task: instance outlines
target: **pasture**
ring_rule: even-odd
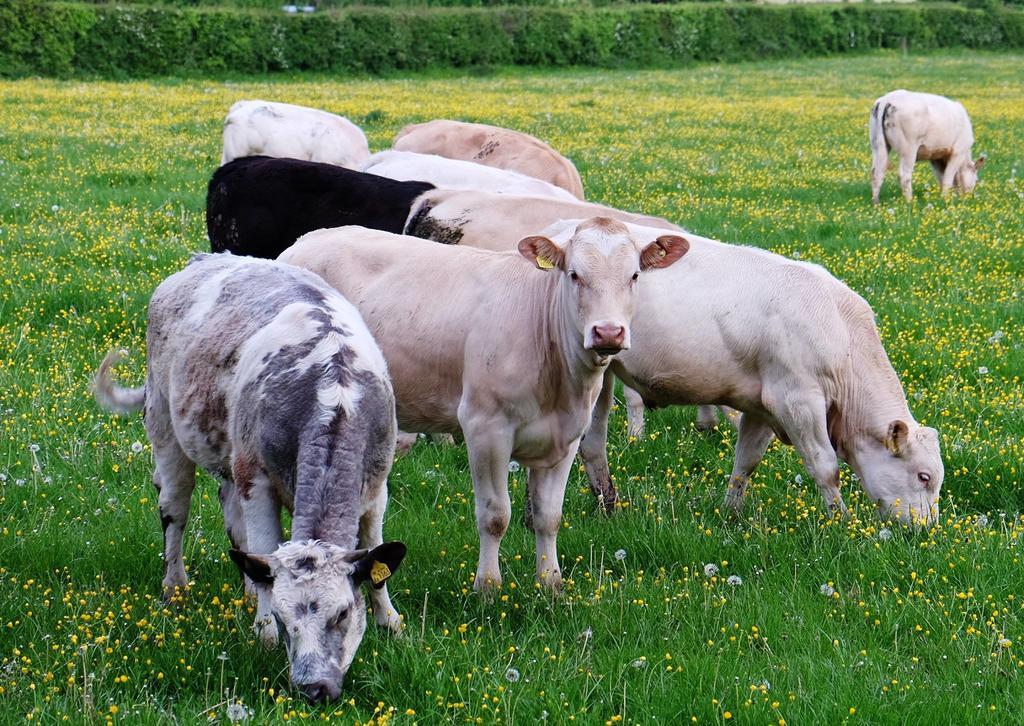
[[[1008,722],[1024,714],[1024,347],[1024,57],[1006,54],[886,55],[642,72],[568,71],[341,81],[323,77],[106,83],[25,80],[0,85],[0,722],[133,723],[323,720],[386,723],[919,723]],[[842,489],[853,516],[831,521],[794,451],[774,442],[755,477],[742,520],[721,512],[735,435],[727,425],[708,435],[696,431],[692,408],[653,412],[643,441],[628,441],[623,406],[613,415],[610,458],[624,501],[613,518],[598,514],[581,468],[570,478],[560,542],[566,593],[555,600],[534,585],[533,536],[522,525],[523,471],[512,472],[513,523],[502,547],[503,590],[491,605],[472,592],[477,542],[466,450],[421,442],[393,468],[384,538],[405,540],[410,554],[389,585],[407,628],[397,641],[370,626],[338,705],[311,708],[289,689],[284,652],[264,653],[251,635],[252,612],[230,560],[213,480],[201,476],[184,553],[193,584],[181,610],[159,601],[161,537],[141,416],[114,418],[95,406],[88,383],[104,352],[117,345],[132,351],[119,373],[134,385],[143,378],[146,301],[158,282],[207,245],[203,212],[206,183],[219,159],[221,121],[231,102],[247,96],[293,102],[343,113],[365,129],[373,150],[384,148],[404,123],[453,116],[521,129],[546,140],[576,163],[591,200],[663,216],[699,233],[821,263],[869,300],[917,420],[940,429],[946,472],[939,523],[925,532],[879,521],[845,469]],[[974,197],[942,199],[927,165],[916,168],[914,205],[904,204],[891,170],[878,208],[870,204],[867,117],[874,98],[897,86],[937,92],[963,101],[974,122],[975,150],[990,156]]]

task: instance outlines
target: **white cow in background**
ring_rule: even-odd
[[[889,151],[895,151],[899,157],[899,177],[903,195],[908,202],[912,199],[912,172],[916,161],[930,161],[943,193],[955,186],[963,192],[972,192],[977,184],[977,172],[985,161],[984,155],[972,162],[971,151],[974,140],[971,122],[963,105],[942,96],[896,89],[875,101],[870,115],[869,132],[873,155],[872,172],[872,202],[878,205],[880,191],[889,162]]]
[[[222,165],[241,157],[260,155],[281,158],[289,158],[333,164],[355,170],[361,170],[370,156],[367,140],[362,130],[346,118],[320,110],[296,105],[258,100],[242,100],[232,105],[224,121]]]
[[[566,190],[545,181],[513,171],[441,156],[407,151],[387,150],[372,155],[362,171],[400,181],[427,181],[439,188],[483,191],[531,196],[543,196],[575,202],[576,198]]]

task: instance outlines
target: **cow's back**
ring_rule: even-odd
[[[392,146],[397,150],[433,154],[513,171],[545,181],[566,190],[581,201],[584,197],[582,181],[577,170],[571,161],[537,138],[524,133],[487,125],[447,120],[435,120],[429,122],[407,126],[400,131]]]
[[[959,153],[969,153],[974,141],[972,127],[966,110],[961,103],[942,96],[899,89],[888,93],[878,99],[876,105],[882,115],[887,143],[898,151],[902,143],[908,143],[916,149],[923,148],[921,158],[947,158]]]

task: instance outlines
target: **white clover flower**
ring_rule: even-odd
[[[133,453],[137,454],[141,453],[144,449],[144,445],[139,441],[136,441],[132,443],[130,448]]]
[[[987,515],[981,514],[976,517],[975,522],[975,526],[980,529],[986,528],[988,526],[989,522]]]
[[[1002,636],[998,641],[999,647],[1004,649],[1008,648],[1012,646],[1012,641]]]
[[[993,335],[988,338],[987,342],[990,344],[994,344],[1000,341],[1004,336],[1005,338],[1005,333],[1001,330],[997,330]]]
[[[712,563],[704,564],[704,573],[706,577],[713,577],[718,574],[719,570],[718,566]]]
[[[588,626],[586,629],[579,634],[578,639],[587,640],[591,639],[593,636],[593,632],[592,628]]]
[[[517,669],[513,668],[506,669],[505,676],[506,680],[512,683],[517,683],[520,679],[520,673]]]
[[[520,471],[521,467],[520,463],[512,459],[509,463],[508,469],[510,473],[516,473]]]
[[[986,366],[982,366],[978,368],[978,371],[979,375],[988,375],[989,371],[989,370]]]
[[[836,592],[832,585],[825,583],[820,586],[819,590],[821,594],[827,597],[832,597]]]
[[[729,585],[734,587],[739,586],[743,584],[742,578],[738,575],[733,574],[729,576],[726,581]]]
[[[50,207],[52,212],[56,212],[60,210],[61,208],[58,204],[54,204]]]
[[[794,482],[798,485],[802,485],[803,481],[802,475],[798,474],[794,477]]]
[[[636,659],[631,663],[632,668],[638,669],[643,668],[647,666],[647,661],[645,657],[640,658]]]
[[[891,540],[893,535],[891,529],[883,527],[879,531],[877,536],[880,541],[887,541]]]
[[[35,453],[39,452],[40,448],[41,447],[37,444],[35,443],[31,443],[28,448],[31,453]]]
[[[627,555],[626,549],[621,549],[616,550],[614,554],[615,559],[619,561],[623,561]]]

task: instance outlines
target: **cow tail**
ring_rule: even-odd
[[[122,360],[122,352],[113,349],[106,356],[100,365],[95,377],[93,388],[95,397],[99,405],[106,410],[120,414],[130,414],[142,408],[145,402],[145,386],[134,388],[123,388],[115,385],[110,371]]]
[[[884,103],[880,101],[875,103],[872,109],[869,126],[870,134],[870,139],[872,147],[879,155],[888,155],[890,148],[885,136],[885,125],[886,119],[892,107],[888,102]]]

